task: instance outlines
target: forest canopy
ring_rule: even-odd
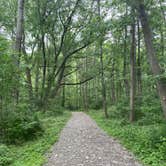
[[[16,144],[37,137],[43,133],[42,123],[38,114],[56,115],[63,114],[64,110],[77,111],[101,110],[105,118],[123,119],[127,123],[132,123],[136,122],[140,125],[148,124],[164,124],[166,117],[166,56],[165,52],[166,18],[165,12],[166,4],[163,0],[72,0],[27,0],[1,0],[0,3],[0,143],[7,144]]]

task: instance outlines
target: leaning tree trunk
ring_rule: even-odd
[[[147,57],[148,57],[149,64],[150,64],[153,75],[158,77],[159,75],[160,77],[157,81],[157,86],[158,92],[161,102],[161,103],[165,117],[166,119],[166,78],[163,78],[162,74],[164,73],[160,67],[156,54],[153,44],[152,39],[152,32],[150,28],[149,22],[148,21],[148,17],[145,11],[145,7],[143,3],[139,1],[137,1],[138,3],[138,10],[140,17],[141,22],[144,35],[145,43],[148,55]]]

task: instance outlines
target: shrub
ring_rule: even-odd
[[[144,112],[144,116],[140,118],[137,122],[138,125],[152,125],[158,123],[164,123],[164,118],[162,118],[161,114],[157,114],[151,113],[146,112],[145,114]]]
[[[33,138],[40,134],[42,130],[41,124],[36,114],[30,110],[29,110],[27,106],[21,105],[22,106],[17,106],[17,108],[15,110],[10,108],[11,109],[3,110],[1,113],[2,117],[0,120],[0,129],[2,138],[2,142],[11,143],[22,143],[22,142]]]
[[[128,119],[129,117],[129,110],[130,110],[129,106],[124,103],[119,103],[115,106],[112,106],[111,109],[111,117],[114,118],[119,118],[117,119],[122,118]]]
[[[102,108],[102,99],[100,97],[97,101],[95,98],[90,102],[90,108],[96,110],[98,110]]]
[[[161,152],[162,156],[166,156],[166,137],[160,137],[161,141],[160,140],[159,149],[158,147],[160,154]]]
[[[2,144],[0,144],[0,165],[3,166],[9,166],[7,165],[11,164],[12,160],[13,160],[11,156],[12,156],[12,154],[8,147],[6,145]]]
[[[64,111],[64,108],[63,108],[59,106],[55,107],[56,106],[48,108],[47,112],[46,110],[46,115],[51,116],[56,116],[63,115]]]
[[[50,99],[47,104],[47,109],[45,113],[49,116],[54,116],[63,115],[65,109],[63,107],[56,103],[57,102],[53,99]]]

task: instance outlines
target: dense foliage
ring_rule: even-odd
[[[2,142],[11,143],[20,143],[27,140],[31,139],[35,137],[39,134],[41,133],[42,129],[40,122],[37,116],[30,110],[29,110],[26,108],[23,109],[18,107],[17,110],[5,110],[3,113],[2,111],[0,125],[1,126]]]
[[[13,155],[9,148],[5,145],[4,144],[0,144],[0,165],[2,166],[6,166],[11,164],[13,159],[12,156]]]
[[[166,8],[164,0],[152,0],[148,1],[138,0],[130,0],[126,1],[118,0],[57,0],[53,1],[43,0],[7,0],[1,0],[0,3],[0,143],[4,143],[0,147],[1,151],[5,154],[4,157],[0,157],[0,162],[9,163],[12,161],[6,145],[15,144],[22,144],[28,141],[34,141],[44,135],[46,129],[43,126],[39,112],[46,116],[56,117],[62,115],[65,109],[75,111],[79,110],[84,111],[93,110],[103,110],[105,118],[112,117],[107,121],[101,118],[104,126],[108,122],[114,126],[117,122],[117,128],[112,132],[113,128],[109,125],[109,129],[113,135],[117,136],[123,140],[125,144],[129,143],[128,148],[133,147],[133,150],[145,163],[154,164],[164,160],[165,148],[165,137],[163,130],[165,130],[166,106],[166,69],[165,38],[166,31],[165,20],[165,10]],[[121,130],[118,129],[122,126]]]
[[[142,161],[145,164],[153,166],[165,166],[166,160],[166,126],[164,120],[165,119],[161,119],[161,115],[156,112],[154,114],[154,112],[148,115],[144,115],[144,117],[140,118],[136,123],[132,124],[132,125],[128,123],[127,118],[123,116],[118,116],[116,115],[120,115],[120,110],[115,107],[111,107],[109,110],[110,114],[113,114],[113,116],[106,120],[105,119],[101,113],[101,111],[91,111],[90,113],[91,117],[95,119],[98,125],[106,131],[107,133],[116,138],[129,149],[136,155],[138,159]],[[147,107],[144,107],[144,112],[150,111],[150,109],[155,109],[157,108],[153,106],[147,110]]]
[[[44,115],[40,113],[38,115],[41,121],[41,122],[44,132],[41,136],[36,139],[27,142],[23,142],[25,143],[18,146],[19,145],[9,145],[7,146],[3,144],[0,144],[0,165],[5,166],[7,166],[11,164],[13,166],[30,166],[28,165],[35,166],[39,166],[45,162],[46,160],[45,152],[58,140],[60,132],[66,123],[70,116],[70,112],[64,112],[63,117],[62,115],[56,116]]]

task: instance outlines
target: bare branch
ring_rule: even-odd
[[[80,85],[85,83],[95,78],[96,77],[91,77],[87,79],[76,83],[63,83],[60,85]]]

